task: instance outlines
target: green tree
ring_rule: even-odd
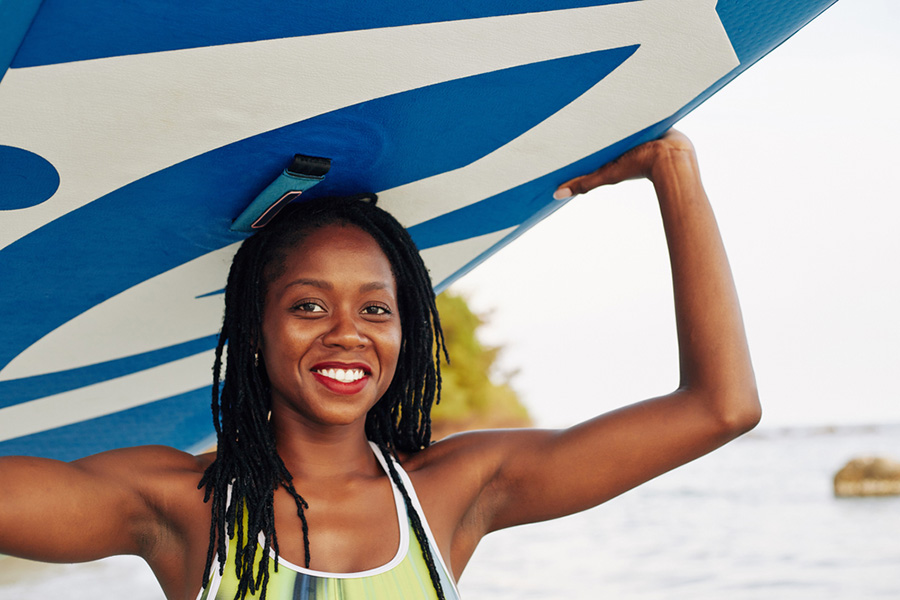
[[[477,337],[478,328],[484,323],[483,319],[472,312],[463,297],[445,292],[437,297],[437,303],[451,363],[442,365],[443,383],[441,401],[432,411],[434,435],[436,439],[457,431],[468,429],[527,426],[532,423],[527,411],[510,385],[508,375],[501,382],[494,381],[498,378],[494,364],[501,348],[484,346]]]

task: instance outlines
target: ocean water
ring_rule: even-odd
[[[494,534],[483,541],[460,585],[469,598],[513,599],[536,598],[610,598],[636,600],[753,600],[757,599],[822,600],[900,599],[900,497],[847,499],[833,497],[832,476],[851,457],[872,454],[887,455],[900,461],[900,427],[830,433],[819,430],[797,430],[747,436],[715,452],[590,511],[569,518]]]
[[[756,433],[592,510],[560,520],[498,532],[483,540],[459,584],[466,600],[577,599],[615,598],[619,600],[759,600],[839,600],[900,599],[900,498],[835,499],[831,485],[833,475],[850,457],[878,454],[900,459],[900,426],[837,431],[797,430]],[[150,572],[138,558],[118,557],[84,565],[40,565],[0,559],[0,600],[61,597],[71,600],[164,600]]]

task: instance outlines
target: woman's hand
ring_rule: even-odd
[[[658,175],[657,166],[662,162],[671,159],[673,154],[683,153],[694,154],[693,145],[685,135],[671,128],[660,138],[633,148],[615,160],[610,162],[591,173],[568,181],[560,186],[553,196],[560,200],[584,193],[601,186],[619,183],[626,180],[646,178],[652,181]]]

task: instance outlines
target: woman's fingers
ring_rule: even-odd
[[[622,181],[640,176],[640,170],[635,163],[635,151],[644,147],[640,146],[628,152],[622,156],[591,173],[570,180],[561,185],[554,194],[554,198],[558,200],[566,199],[575,195],[582,194],[601,186],[614,184]]]
[[[658,159],[673,150],[679,151],[684,150],[693,152],[693,146],[686,136],[671,128],[660,138],[633,148],[615,160],[601,167],[593,172],[570,180],[559,186],[554,194],[554,198],[562,200],[578,194],[582,194],[601,186],[614,184],[631,179],[651,177],[653,166]]]

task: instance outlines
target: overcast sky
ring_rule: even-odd
[[[895,180],[900,167],[900,35],[900,4],[887,0],[842,0],[694,111],[678,125],[697,146],[703,179],[716,211],[735,275],[765,413],[763,425],[900,423],[900,197]],[[485,340],[505,345],[504,368],[520,370],[512,382],[541,426],[563,426],[630,402],[670,391],[677,384],[677,359],[667,255],[652,188],[647,182],[635,182],[593,192],[573,201],[458,282],[452,289],[466,293],[476,311],[490,314]]]

